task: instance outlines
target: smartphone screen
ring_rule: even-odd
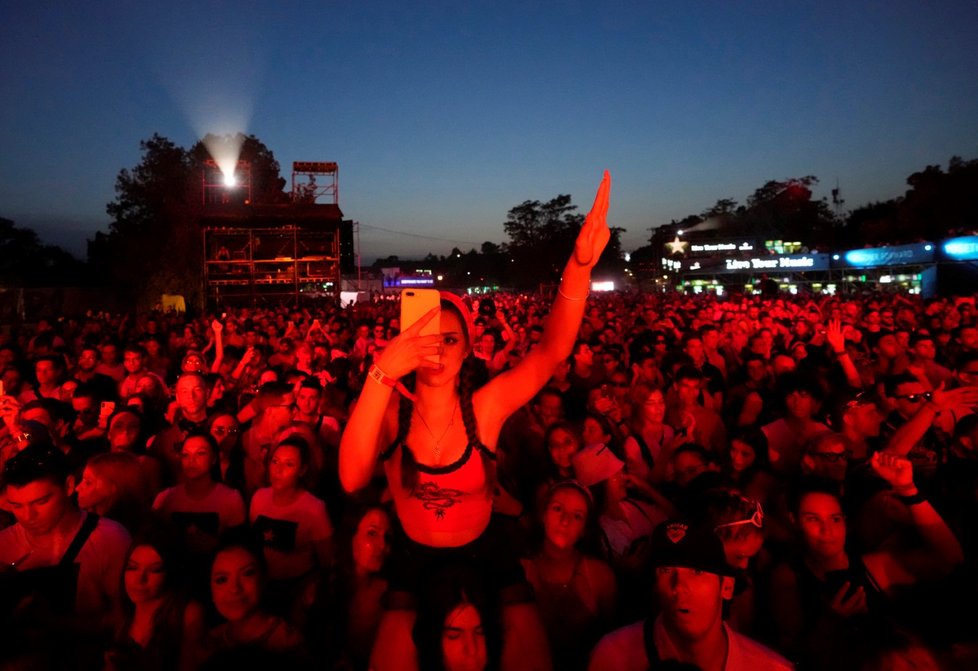
[[[401,292],[400,326],[402,332],[407,329],[431,310],[440,305],[439,291],[432,289],[406,289]],[[440,333],[440,319],[436,316],[422,328],[421,335],[431,335]],[[427,358],[436,363],[440,360],[437,355],[432,355]]]

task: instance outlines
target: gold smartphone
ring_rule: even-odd
[[[439,291],[434,289],[404,289],[401,293],[400,324],[402,332],[406,330],[431,310],[440,306]],[[420,335],[435,335],[440,333],[440,319],[436,316],[422,328]],[[435,354],[427,357],[429,361],[440,363],[439,356]]]

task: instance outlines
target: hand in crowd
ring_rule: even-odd
[[[17,420],[21,405],[19,401],[14,397],[9,395],[0,396],[0,416],[9,430],[13,431],[17,424]]]
[[[830,319],[826,325],[825,330],[825,339],[831,348],[835,353],[845,353],[846,345],[844,330],[840,319]]]
[[[579,265],[588,268],[593,267],[598,261],[606,245],[610,239],[610,230],[607,225],[607,215],[609,204],[611,182],[610,173],[606,170],[598,190],[594,202],[575,243],[574,258]]]
[[[960,387],[950,390],[945,390],[943,382],[933,392],[932,401],[940,412],[945,412],[957,407],[964,407],[973,408],[978,407],[978,387]]]
[[[395,378],[400,378],[419,368],[439,369],[442,364],[426,358],[432,355],[440,355],[443,348],[441,334],[421,335],[422,329],[439,315],[440,308],[436,307],[425,314],[412,325],[390,341],[377,359],[376,364],[386,375]]]
[[[912,463],[906,459],[882,452],[875,452],[871,459],[871,466],[878,475],[885,480],[896,490],[904,490],[914,487]]]

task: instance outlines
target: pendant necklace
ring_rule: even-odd
[[[419,410],[415,406],[414,411],[432,438],[435,442],[434,447],[435,464],[440,466],[441,443],[454,425],[454,419],[458,408],[459,400],[456,396],[456,401],[448,424],[446,428],[442,433],[440,437],[436,436]]]

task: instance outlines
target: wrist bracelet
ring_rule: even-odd
[[[915,494],[907,495],[894,494],[894,498],[895,498],[908,507],[926,502],[926,498],[923,493],[918,490]]]
[[[367,374],[367,377],[382,385],[395,389],[402,395],[408,398],[412,401],[416,401],[416,397],[397,379],[389,376],[381,370],[377,364],[372,364]]]
[[[397,386],[398,380],[395,378],[389,376],[381,370],[377,364],[372,364],[368,371],[368,377],[376,382],[389,387],[394,388]]]
[[[585,296],[578,298],[574,298],[569,296],[562,291],[562,288],[558,287],[558,294],[564,298],[570,301],[584,301],[588,298],[590,291],[588,290]]]

